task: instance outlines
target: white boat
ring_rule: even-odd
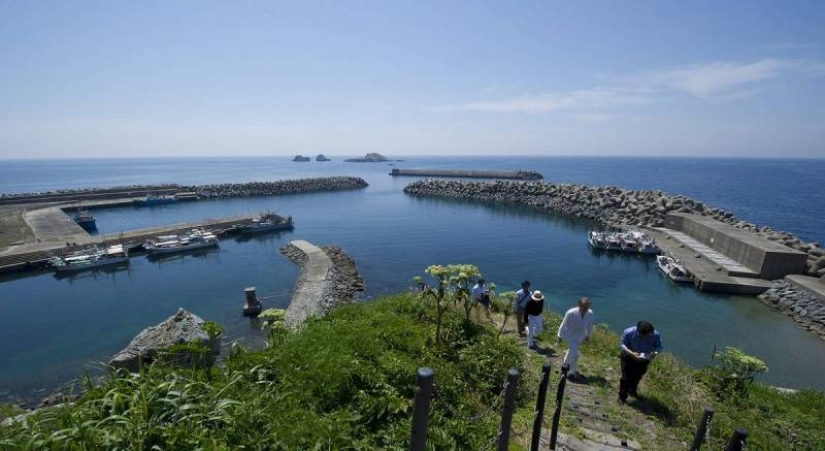
[[[605,240],[605,233],[601,232],[594,231],[590,231],[588,234],[588,242],[590,246],[594,249],[605,249],[606,245]]]
[[[648,235],[642,232],[636,231],[631,231],[630,233],[634,238],[638,244],[638,252],[643,254],[658,255],[660,252],[660,250],[654,239]]]
[[[64,257],[55,257],[50,260],[51,265],[60,273],[85,270],[111,265],[128,264],[129,261],[128,252],[122,245],[114,245],[105,249],[96,249]]]
[[[669,256],[660,255],[656,257],[658,266],[661,269],[663,273],[676,282],[684,283],[688,283],[692,281],[691,275],[681,262]]]
[[[618,233],[617,237],[620,243],[622,251],[629,253],[638,253],[638,244],[634,237],[631,233]]]
[[[622,251],[622,246],[618,236],[616,233],[606,233],[604,239],[606,244],[605,247],[606,250],[618,251]]]
[[[187,234],[183,235],[170,235],[160,236],[153,240],[149,240],[144,243],[144,247],[149,254],[161,254],[181,252],[210,247],[218,246],[218,239],[213,233],[198,229],[194,229]]]

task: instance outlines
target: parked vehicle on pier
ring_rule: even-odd
[[[144,243],[144,247],[150,255],[182,252],[216,246],[218,246],[218,239],[213,233],[199,229],[194,229],[187,234],[181,235],[170,235],[160,236],[152,240],[148,240]]]
[[[656,256],[658,266],[663,273],[672,280],[679,283],[689,283],[692,281],[692,277],[689,271],[684,267],[683,263],[672,257],[664,255]]]
[[[129,260],[128,251],[121,245],[113,245],[104,249],[96,248],[89,251],[85,251],[68,256],[62,257],[54,257],[49,261],[58,273],[78,271],[113,265],[128,264]]]

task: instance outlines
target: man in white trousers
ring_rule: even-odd
[[[579,299],[577,307],[572,308],[566,312],[558,331],[559,341],[563,340],[568,344],[568,349],[565,354],[564,363],[569,365],[568,378],[572,381],[580,379],[577,369],[577,363],[579,355],[579,345],[586,340],[593,334],[594,320],[594,315],[590,307],[591,304],[589,298],[583,297]]]

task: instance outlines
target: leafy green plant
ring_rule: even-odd
[[[420,286],[424,297],[428,297],[434,300],[436,311],[436,327],[435,342],[440,344],[442,340],[441,331],[444,315],[447,311],[450,300],[454,306],[464,306],[466,319],[468,319],[476,301],[471,299],[470,293],[472,285],[476,279],[480,278],[481,274],[476,266],[467,264],[445,265],[430,265],[424,272],[436,281],[433,286],[427,284],[421,277],[417,276],[412,280]]]
[[[501,326],[498,328],[497,339],[501,335],[509,319],[515,313],[515,307],[516,293],[513,291],[508,291],[491,297],[493,311],[500,314],[502,318]]]
[[[753,383],[755,376],[767,371],[768,367],[764,362],[756,357],[748,355],[739,349],[732,347],[726,347],[724,351],[718,351],[714,353],[713,358],[715,365],[711,370],[711,375],[715,382],[715,389],[718,395],[740,397],[747,395],[748,387]]]
[[[209,321],[206,321],[201,327],[202,330],[207,333],[210,341],[222,335],[224,331],[223,327],[217,323]]]

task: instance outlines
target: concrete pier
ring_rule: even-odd
[[[391,171],[390,176],[407,176],[430,177],[469,178],[500,179],[535,180],[540,180],[544,178],[540,173],[533,171],[507,171],[485,170],[440,169],[404,169],[396,168]]]
[[[86,236],[78,235],[76,240],[70,241],[66,239],[69,235],[61,234],[73,231],[75,227],[81,230],[73,221],[69,223],[64,220],[56,224],[61,225],[50,232],[52,239],[13,248],[0,255],[0,273],[18,272],[45,267],[49,258],[97,244],[121,242],[128,245],[142,242],[154,236],[180,233],[196,228],[203,228],[214,232],[234,226],[251,223],[253,216],[248,215],[225,218],[213,219],[189,223],[181,223],[164,226],[140,229],[114,234],[91,236],[82,231]],[[48,221],[43,221],[45,230],[54,225]],[[52,210],[45,215],[52,215],[57,214]],[[67,241],[76,245],[65,246]]]
[[[304,240],[295,240],[288,245],[298,251],[297,256],[292,258],[301,266],[301,274],[297,283],[289,306],[285,315],[285,321],[289,327],[296,328],[308,318],[322,312],[328,276],[333,263],[322,249]]]

